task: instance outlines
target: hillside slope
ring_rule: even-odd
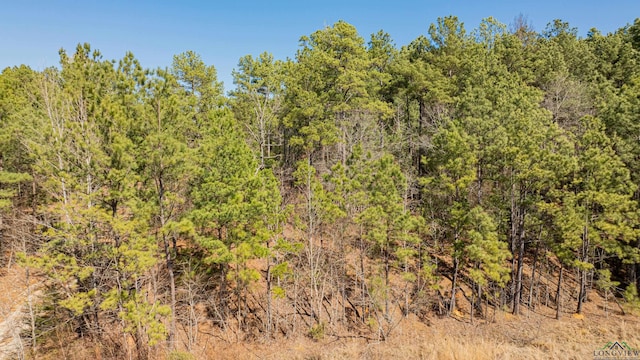
[[[234,329],[219,329],[206,320],[200,328],[199,340],[190,353],[195,359],[445,359],[591,359],[594,353],[610,342],[624,342],[633,348],[640,347],[640,318],[633,315],[624,315],[609,302],[605,314],[604,299],[594,290],[585,306],[585,315],[565,314],[561,320],[555,320],[555,310],[550,307],[540,306],[532,312],[525,307],[522,316],[514,316],[504,311],[489,311],[484,319],[476,319],[473,323],[463,309],[467,304],[461,299],[460,311],[450,318],[431,315],[425,321],[411,315],[399,319],[386,341],[377,339],[373,330],[369,334],[355,335],[335,329],[327,332],[317,341],[302,333],[269,341],[259,340],[241,341]],[[0,360],[25,358],[29,340],[20,338],[29,331],[28,300],[24,270],[15,266],[0,278]],[[85,359],[107,351],[95,351],[101,345],[93,344],[88,340],[77,338],[75,334],[68,334],[64,347],[52,352],[40,351],[40,357],[47,359]],[[164,348],[158,348],[149,355],[153,359],[175,359]],[[178,347],[181,351],[172,355],[187,354],[183,341]]]

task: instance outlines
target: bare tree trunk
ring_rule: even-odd
[[[164,193],[165,191],[163,181],[161,178],[156,179],[158,192],[158,202],[160,213],[160,225],[162,234],[161,235],[163,243],[164,253],[168,275],[169,275],[170,287],[170,303],[171,313],[168,336],[168,345],[170,350],[174,349],[175,344],[176,322],[175,324],[176,310],[176,297],[175,282],[173,264],[173,259],[167,236],[164,231],[164,227],[167,221],[164,209]]]
[[[513,305],[513,315],[520,315],[520,306],[522,290],[522,282],[524,262],[524,248],[525,246],[523,237],[519,237],[519,248],[517,266],[517,276],[515,284],[515,288],[516,288]]]
[[[582,311],[582,307],[584,302],[586,286],[585,287],[587,272],[586,270],[579,269],[580,279],[579,290],[576,313],[581,315]]]
[[[586,299],[586,290],[587,274],[587,270],[583,269],[579,269],[580,277],[579,292],[576,313],[581,314],[582,312],[582,306]],[[588,236],[588,228],[586,224],[583,229],[582,259],[585,264],[589,261],[588,256],[589,239]]]
[[[222,315],[221,321],[226,325],[227,318],[229,314],[228,293],[227,286],[227,282],[228,264],[221,264],[221,270],[220,279],[221,283],[219,292],[221,309],[221,317]]]
[[[513,315],[520,315],[520,305],[522,297],[522,283],[524,263],[525,242],[524,235],[524,224],[526,212],[523,203],[526,196],[526,192],[521,192],[518,208],[517,225],[517,242],[519,249],[518,249],[517,272],[517,277],[515,283],[515,292],[513,301]]]
[[[562,295],[561,297],[562,288],[561,288],[563,277],[563,272],[564,268],[562,263],[560,263],[560,269],[559,273],[557,290],[556,297],[556,306],[557,304],[556,318],[558,321],[561,317],[561,309]]]
[[[482,285],[478,284],[478,290],[477,301],[478,307],[480,311],[480,316],[486,317],[488,313],[488,306],[489,305],[485,306],[485,310],[483,310],[482,305]]]
[[[456,297],[454,296],[456,295],[457,279],[459,267],[459,262],[458,257],[454,258],[454,268],[452,284],[451,290],[451,294],[449,310],[449,315],[450,317],[455,308]]]
[[[196,307],[196,298],[197,288],[196,279],[189,276],[183,285],[186,287],[188,303],[187,333],[187,349],[189,352],[193,351],[194,346],[197,344],[198,338],[198,317]],[[189,273],[191,273],[190,263],[189,265]]]
[[[174,272],[173,265],[173,261],[171,251],[169,247],[168,240],[165,234],[162,234],[163,240],[164,249],[166,260],[166,264],[169,277],[170,287],[170,303],[171,313],[169,330],[168,339],[170,349],[173,349],[175,345],[176,321],[175,322],[176,312],[176,293]]]
[[[271,291],[272,287],[271,268],[271,255],[268,255],[267,258],[266,281],[266,303],[267,301],[266,308],[266,314],[265,335],[267,339],[271,339],[272,323],[272,306]],[[270,252],[269,241],[267,241],[267,246],[268,252]]]
[[[366,277],[364,263],[364,257],[365,251],[364,240],[362,234],[362,226],[360,226],[360,249],[359,260],[361,279],[360,287],[361,295],[362,317],[361,319],[363,323],[367,321],[365,317],[367,313],[368,309],[366,303],[366,292],[365,281]]]
[[[385,303],[385,317],[387,320],[390,319],[389,298],[389,290],[390,282],[389,278],[390,266],[390,261],[388,251],[386,247],[385,247],[384,251],[384,255],[385,269],[384,267],[385,275],[385,287],[384,291]]]
[[[470,321],[472,325],[474,321],[474,310],[475,292],[475,288],[476,284],[474,283],[472,283],[471,299],[470,304]]]
[[[541,226],[535,249],[533,262],[532,265],[532,270],[530,286],[528,299],[528,303],[530,308],[534,308],[533,301],[533,297],[534,289],[536,285],[535,278],[538,257],[542,231],[542,226]]]
[[[512,182],[510,190],[510,216],[509,221],[510,225],[509,236],[509,240],[510,250],[512,255],[511,262],[511,274],[509,284],[509,292],[510,290],[508,301],[514,300],[516,291],[517,267],[517,258],[516,254],[517,248],[516,236],[517,232],[517,211],[515,195],[515,184],[512,178],[511,182]],[[513,178],[513,175],[510,176]]]
[[[149,358],[149,353],[147,343],[144,338],[143,331],[142,329],[138,328],[138,329],[135,334],[135,341],[137,352],[137,359],[140,360],[148,360]]]

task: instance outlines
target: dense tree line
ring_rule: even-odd
[[[277,60],[267,53],[242,58],[233,74],[235,87],[226,97],[214,69],[193,52],[176,55],[169,69],[146,69],[129,53],[119,61],[107,61],[87,44],[79,45],[73,54],[60,51],[60,65],[37,72],[23,65],[5,69],[0,76],[0,248],[4,263],[17,255],[25,268],[43,279],[44,293],[34,317],[30,342],[35,353],[57,331],[69,331],[102,343],[120,344],[120,351],[146,359],[157,344],[190,350],[197,342],[204,321],[247,338],[290,336],[301,331],[318,338],[344,330],[385,339],[403,315],[458,315],[460,292],[468,299],[470,319],[489,316],[489,308],[521,313],[522,307],[551,306],[559,317],[566,311],[581,313],[591,291],[616,294],[637,305],[640,267],[639,199],[640,171],[640,21],[605,36],[593,28],[584,39],[567,23],[556,20],[538,34],[520,17],[509,28],[489,17],[470,33],[456,17],[445,17],[430,26],[427,33],[399,49],[382,30],[365,41],[351,24],[340,22],[302,37],[295,59]],[[542,284],[555,284],[550,302],[541,303]]]

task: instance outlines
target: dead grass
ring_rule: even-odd
[[[191,351],[194,359],[274,359],[326,360],[331,359],[426,359],[451,360],[520,359],[590,359],[594,351],[610,341],[624,341],[634,348],[640,346],[640,319],[634,316],[615,314],[605,315],[600,309],[598,313],[586,312],[586,316],[572,316],[568,314],[558,321],[553,318],[553,311],[549,308],[547,312],[526,312],[520,316],[514,316],[508,313],[498,312],[493,322],[481,320],[471,324],[467,316],[457,319],[431,317],[429,326],[413,315],[402,319],[387,341],[372,341],[373,336],[361,337],[341,337],[336,334],[327,334],[322,341],[314,341],[302,333],[287,339],[280,339],[269,342],[264,341],[248,342],[239,341],[232,336],[222,337],[203,326],[207,334],[202,333],[197,347]],[[81,359],[88,355],[99,360],[101,351],[91,344],[83,344],[81,340],[75,340],[65,346],[63,353],[45,354],[44,358],[58,358]],[[168,358],[161,349],[156,349],[153,358],[160,360]],[[593,310],[598,305],[590,303],[587,310]]]
[[[634,348],[640,346],[640,322],[637,317],[614,315],[606,316],[592,315],[581,318],[570,316],[558,321],[545,314],[530,314],[516,317],[500,312],[494,322],[478,322],[472,325],[467,321],[448,318],[433,319],[431,327],[413,317],[405,318],[387,341],[372,341],[361,338],[340,338],[328,335],[324,341],[316,342],[302,336],[295,339],[275,341],[270,343],[242,343],[230,344],[220,343],[198,357],[202,359],[348,359],[427,359],[450,360],[521,359],[590,359],[594,351],[610,341],[624,341]]]
[[[196,359],[297,359],[306,360],[319,359],[425,359],[451,360],[518,359],[591,359],[594,351],[610,341],[623,341],[635,348],[640,347],[640,317],[622,314],[610,302],[608,314],[603,311],[604,300],[593,290],[588,301],[584,307],[584,314],[577,316],[569,312],[564,313],[562,320],[555,320],[555,309],[540,304],[533,312],[523,305],[523,314],[517,317],[499,310],[493,316],[493,308],[487,314],[488,320],[480,319],[471,323],[467,312],[469,304],[463,297],[458,298],[460,309],[455,318],[442,318],[430,316],[426,323],[413,315],[405,318],[395,315],[400,321],[386,341],[376,341],[376,335],[371,333],[359,337],[348,329],[332,328],[321,341],[311,340],[303,328],[288,337],[270,341],[261,340],[243,341],[243,336],[231,330],[224,331],[206,322],[201,323],[198,345],[189,352]],[[104,350],[105,344],[92,344],[77,338],[72,334],[62,334],[58,344],[50,344],[51,353],[40,354],[42,359],[116,359],[119,355]],[[13,266],[5,276],[0,276],[0,322],[24,297],[25,282],[23,270]],[[169,358],[167,350],[155,347],[151,357],[158,360]],[[573,299],[567,295],[566,312],[575,308]],[[185,348],[179,347],[179,351],[185,352]]]
[[[26,279],[24,270],[16,266],[9,268],[3,268],[4,274],[0,278],[0,319],[1,319],[23,305],[23,301],[26,297]]]

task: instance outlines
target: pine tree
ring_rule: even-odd
[[[349,155],[353,145],[364,139],[369,140],[376,120],[389,115],[390,111],[387,105],[368,92],[372,88],[368,76],[373,67],[363,40],[352,25],[341,20],[332,26],[301,38],[301,49],[298,50],[295,63],[288,63],[287,69],[284,126],[291,131],[287,135],[288,147],[305,155],[311,154],[313,159],[328,170],[337,161],[345,162]],[[331,149],[333,145],[337,156],[331,157]]]
[[[382,317],[388,324],[392,324],[391,300],[391,289],[390,276],[392,272],[392,267],[397,260],[402,265],[407,265],[409,258],[418,255],[414,248],[421,240],[416,235],[421,225],[421,219],[413,215],[407,207],[406,200],[407,183],[399,167],[391,155],[386,155],[378,159],[369,161],[367,165],[368,178],[364,184],[364,192],[367,199],[362,212],[358,216],[357,221],[364,226],[364,238],[371,242],[377,255],[381,257],[382,288],[384,306]],[[410,281],[412,277],[405,278]],[[380,318],[377,323],[381,324]]]
[[[195,208],[188,215],[195,226],[197,243],[205,252],[204,263],[214,266],[220,276],[219,293],[223,317],[226,313],[229,305],[228,293],[231,283],[235,288],[236,314],[242,325],[247,315],[247,294],[250,285],[260,280],[261,276],[257,270],[246,265],[250,259],[271,257],[268,247],[277,229],[281,201],[277,182],[270,169],[261,169],[230,114],[230,112],[218,118],[210,118],[211,126],[198,150],[193,188],[190,194]]]
[[[272,55],[268,53],[262,53],[257,58],[247,55],[239,60],[238,69],[233,72],[234,82],[238,88],[230,93],[232,99],[231,104],[235,117],[244,124],[250,142],[260,155],[260,167],[272,167],[278,157],[282,157],[282,135],[280,129],[280,123],[279,114],[282,108],[283,96],[283,62],[274,60]]]

